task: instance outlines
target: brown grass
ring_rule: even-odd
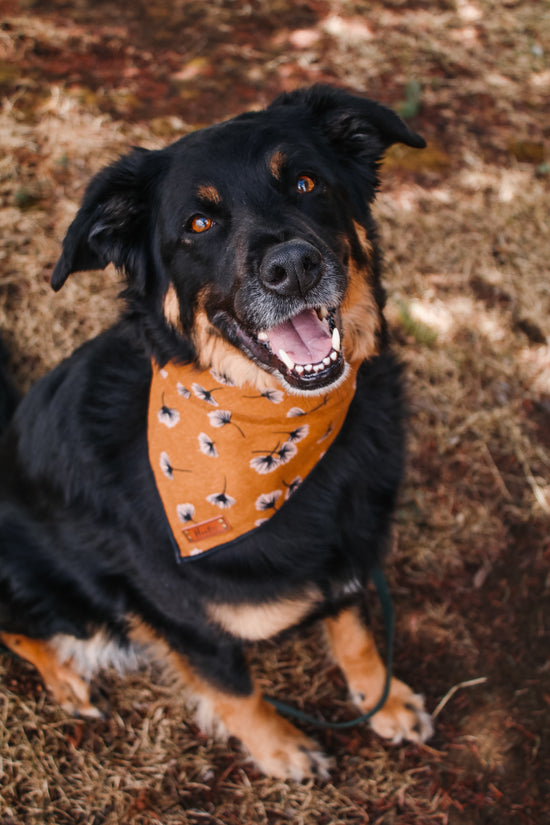
[[[67,718],[49,702],[32,670],[7,656],[0,659],[0,825],[270,823],[407,825],[544,822],[550,800],[548,613],[550,422],[548,131],[550,24],[543,0],[458,0],[363,2],[256,0],[250,5],[218,0],[208,3],[52,3],[1,1],[0,84],[2,91],[0,181],[0,326],[15,354],[14,370],[22,388],[116,317],[117,277],[110,271],[76,276],[54,297],[47,281],[88,176],[132,144],[158,146],[194,127],[265,102],[278,90],[321,79],[348,85],[399,107],[412,79],[421,83],[420,108],[410,124],[430,140],[424,154],[394,148],[387,162],[377,207],[385,250],[390,319],[401,355],[408,365],[411,424],[409,472],[396,521],[397,541],[388,570],[397,609],[397,673],[425,693],[432,710],[456,683],[485,676],[487,683],[457,690],[439,713],[436,735],[429,746],[392,748],[362,729],[314,734],[338,762],[331,783],[299,785],[261,778],[233,743],[216,742],[199,733],[181,699],[151,670],[123,678],[109,672],[94,688],[108,696],[111,711],[105,721],[84,723]],[[327,717],[344,718],[350,711],[340,673],[324,655],[319,630],[304,638],[253,648],[254,663],[271,692]]]

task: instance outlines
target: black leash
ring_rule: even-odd
[[[295,718],[303,722],[323,728],[344,729],[363,723],[373,717],[384,705],[388,697],[392,675],[394,639],[394,614],[392,601],[385,577],[380,567],[375,567],[371,572],[370,576],[376,588],[382,609],[386,635],[386,674],[384,688],[381,696],[376,705],[366,713],[346,722],[334,723],[311,716],[287,704],[268,696],[264,696],[265,700],[281,713]]]

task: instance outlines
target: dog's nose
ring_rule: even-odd
[[[260,280],[267,289],[280,295],[289,297],[298,296],[304,297],[319,282],[322,272],[322,257],[320,252],[308,242],[300,240],[294,240],[278,244],[270,249],[266,254],[260,266]]]

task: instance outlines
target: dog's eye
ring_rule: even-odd
[[[198,233],[202,233],[207,231],[213,226],[214,222],[213,220],[203,215],[198,214],[192,217],[189,223],[189,227],[191,232]]]
[[[297,191],[303,194],[309,193],[315,188],[316,184],[313,178],[307,175],[300,175],[297,179],[296,183],[296,187]]]

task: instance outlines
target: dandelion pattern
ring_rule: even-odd
[[[236,503],[235,499],[223,492],[215,494],[212,494],[206,497],[206,500],[210,503],[217,506],[222,509],[230,508]]]
[[[266,453],[266,454],[252,458],[249,463],[250,467],[255,470],[259,474],[266,474],[275,470],[281,463],[278,457],[273,453]]]
[[[260,474],[266,474],[274,471],[280,466],[289,462],[297,454],[298,450],[294,443],[289,440],[283,443],[277,443],[275,447],[268,451],[259,451],[261,454],[255,457],[250,460],[250,467]]]
[[[174,408],[167,407],[164,403],[164,397],[163,399],[163,403],[158,413],[158,418],[159,422],[170,428],[176,426],[180,419],[180,414],[178,410]]]
[[[162,472],[171,482],[174,478],[174,473],[177,472],[188,473],[192,471],[188,469],[176,468],[172,466],[169,456],[166,452],[161,452],[160,457],[159,465]]]
[[[153,377],[150,390],[148,444],[151,466],[173,535],[182,557],[194,557],[267,523],[295,493],[337,435],[345,419],[354,391],[354,373],[333,391],[321,396],[299,398],[277,389],[247,392],[233,385],[228,377],[213,370],[199,370],[193,364],[181,365],[169,361],[161,370],[153,364]]]
[[[226,509],[230,508],[236,504],[236,499],[226,493],[227,481],[228,480],[224,479],[224,484],[223,491],[219,493],[215,493],[207,496],[206,499],[209,503],[218,507],[221,509]]]
[[[160,456],[160,467],[165,476],[170,480],[173,480],[173,469],[168,455],[166,452],[162,452]]]
[[[331,421],[329,425],[326,430],[321,437],[317,440],[317,444],[321,444],[331,435],[333,431],[333,426]]]
[[[202,453],[211,457],[216,458],[218,457],[218,452],[214,442],[206,433],[202,432],[198,436],[199,448]]]
[[[195,396],[201,400],[214,406],[218,406],[218,402],[214,399],[213,394],[217,389],[207,390],[203,387],[197,383],[193,383],[191,388]]]
[[[282,490],[275,490],[269,493],[262,494],[256,499],[255,506],[257,510],[261,511],[276,510],[276,504],[278,500],[282,494]]]
[[[243,431],[236,423],[232,421],[232,411],[219,409],[207,414],[211,425],[216,428],[220,428],[230,424],[236,428],[242,437],[246,437]]]
[[[298,443],[304,439],[309,433],[309,427],[306,423],[289,432],[285,430],[284,434],[288,436],[288,441],[292,443]]]
[[[246,398],[251,400],[258,399],[265,399],[269,401],[274,404],[279,404],[283,402],[285,395],[283,391],[275,389],[269,388],[264,390],[257,395],[251,396],[245,396]]]
[[[193,504],[189,503],[178,504],[176,509],[178,517],[182,523],[186,524],[193,521],[195,514],[195,508]]]
[[[290,441],[286,441],[277,451],[278,458],[281,464],[285,464],[289,462],[293,457],[297,455],[298,450],[294,443]]]
[[[302,482],[302,478],[298,475],[294,480],[287,484],[284,480],[282,484],[286,487],[285,496],[285,500],[288,500],[293,493],[298,489]]]

